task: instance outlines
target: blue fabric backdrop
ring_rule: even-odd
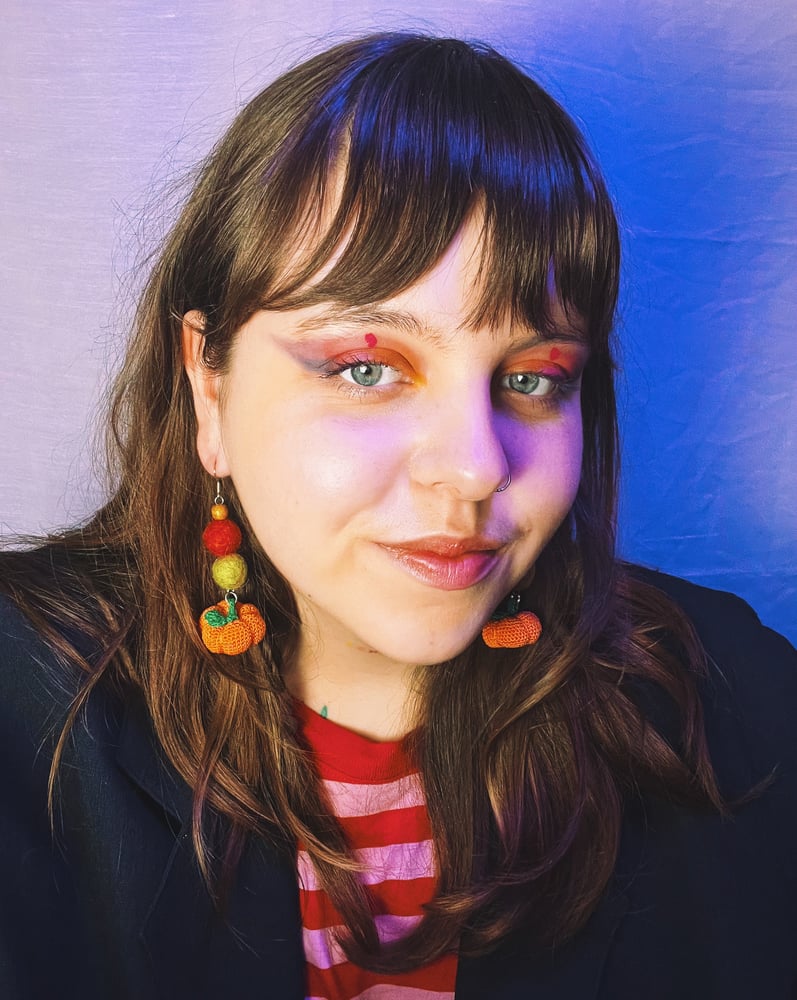
[[[526,65],[579,118],[598,153],[621,211],[626,261],[619,335],[623,345],[621,403],[625,448],[622,550],[628,557],[740,594],[752,602],[765,621],[797,640],[797,341],[794,330],[797,264],[797,6],[790,0],[700,2],[601,0],[456,3],[452,0],[415,0],[385,5],[357,0],[297,0],[284,10],[277,2],[73,0],[35,4],[9,0],[4,9],[0,48],[4,96],[0,116],[0,210],[3,311],[0,410],[6,432],[0,439],[4,484],[0,522],[7,532],[36,531],[81,515],[103,494],[84,443],[96,401],[119,347],[131,300],[131,263],[151,246],[170,214],[161,193],[210,143],[242,102],[289,62],[345,34],[405,26],[487,39]]]

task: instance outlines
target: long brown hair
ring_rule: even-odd
[[[210,886],[231,877],[245,837],[257,833],[292,851],[301,840],[347,926],[346,952],[356,963],[383,970],[415,967],[450,949],[476,954],[522,923],[542,942],[572,935],[593,910],[615,864],[624,798],[649,785],[689,802],[722,808],[707,754],[694,678],[700,667],[700,650],[687,622],[663,596],[634,579],[614,558],[617,451],[611,338],[619,271],[618,225],[603,180],[575,125],[555,101],[519,69],[488,47],[413,35],[386,34],[342,44],[289,71],[249,103],[210,156],[156,264],[142,299],[127,360],[116,384],[111,407],[112,467],[118,479],[113,497],[87,524],[30,553],[4,556],[4,582],[50,639],[87,673],[72,719],[99,681],[142,692],[165,753],[194,791],[194,843]],[[412,284],[434,265],[477,205],[485,220],[480,291],[474,318],[488,323],[508,314],[544,332],[550,330],[551,276],[564,309],[582,318],[591,352],[583,381],[584,458],[579,492],[570,516],[539,558],[527,600],[546,622],[543,639],[531,650],[495,652],[475,645],[451,661],[424,669],[419,698],[421,724],[411,739],[425,788],[438,864],[438,890],[421,925],[403,940],[382,948],[344,835],[328,808],[283,683],[283,666],[294,655],[299,626],[291,590],[249,534],[250,592],[267,612],[270,639],[237,658],[213,657],[199,642],[195,615],[218,598],[199,539],[212,489],[195,453],[195,416],[179,347],[182,316],[193,309],[204,316],[204,364],[223,373],[236,330],[259,308],[286,309],[324,300],[361,304],[385,299]],[[682,733],[677,749],[645,720],[637,688],[659,686],[681,715]],[[95,637],[104,652],[88,661],[64,637],[74,629]],[[207,840],[209,824],[221,822],[226,835],[221,871],[214,866]],[[297,261],[296,246],[313,248]]]

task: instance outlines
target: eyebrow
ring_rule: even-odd
[[[307,319],[298,324],[296,331],[300,333],[320,332],[329,325],[346,325],[358,328],[374,326],[379,327],[390,327],[424,342],[443,347],[446,341],[442,334],[425,323],[416,314],[403,310],[384,309],[371,306],[362,307],[356,306],[330,306],[319,315]]]
[[[322,332],[328,325],[345,325],[357,328],[372,327],[382,328],[389,327],[434,347],[443,348],[451,346],[451,338],[424,321],[414,313],[404,310],[387,309],[371,306],[331,306],[318,315],[304,320],[295,328],[298,334]],[[523,325],[517,329],[523,336],[523,341],[518,343],[518,349],[535,346],[540,343],[562,341],[587,346],[586,336],[574,329],[558,329],[551,334],[543,335],[529,326]],[[472,328],[459,325],[453,332],[477,334]]]

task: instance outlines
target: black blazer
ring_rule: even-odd
[[[142,703],[118,700],[104,688],[92,693],[86,718],[74,728],[60,773],[54,839],[47,818],[46,791],[54,730],[59,730],[71,693],[66,674],[13,606],[0,601],[0,997],[7,1000],[78,996],[87,1000],[198,1000],[231,996],[239,1000],[302,1000],[303,960],[296,879],[291,861],[260,841],[249,844],[231,894],[226,922],[216,916],[194,862],[189,833],[190,791],[160,754]],[[764,628],[747,605],[735,598],[654,573],[649,579],[678,600],[696,624],[715,666],[703,700],[712,755],[725,793],[742,792],[776,768],[771,787],[729,820],[685,810],[660,797],[628,807],[615,877],[585,929],[561,949],[544,952],[517,934],[486,958],[459,961],[456,1000],[786,1000],[797,995],[797,654],[786,640]],[[666,709],[653,701],[650,710],[666,728]]]

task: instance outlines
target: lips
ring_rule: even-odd
[[[396,543],[380,543],[379,547],[403,569],[422,583],[442,590],[456,590],[467,589],[484,579],[498,563],[500,550],[505,543],[481,536],[462,537],[446,536],[430,536]]]

